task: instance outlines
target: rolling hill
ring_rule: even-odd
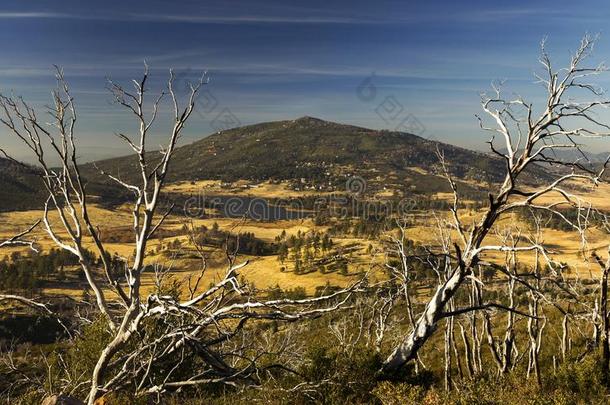
[[[442,150],[451,172],[457,179],[477,183],[495,182],[501,180],[505,169],[503,161],[487,154],[433,141],[408,133],[369,129],[326,121],[310,117],[303,117],[298,119],[257,124],[232,129],[216,133],[193,143],[175,149],[169,181],[190,181],[208,179],[216,179],[229,182],[244,178],[253,181],[272,180],[286,180],[309,184],[321,189],[344,184],[346,178],[357,175],[367,179],[372,185],[389,186],[425,193],[446,190],[446,181],[438,176],[441,171],[436,153],[437,149]],[[137,181],[136,161],[135,157],[123,157],[96,162],[96,166],[108,172],[119,174],[123,179]],[[84,167],[84,171],[93,182],[103,181],[91,164]],[[530,180],[547,175],[542,169],[532,172]],[[151,153],[150,159],[154,159],[155,154]]]
[[[291,183],[296,190],[304,187],[325,191],[344,191],[346,180],[355,175],[367,180],[369,190],[389,189],[405,193],[427,194],[449,191],[447,181],[440,176],[442,172],[436,150],[443,151],[449,170],[457,181],[462,192],[472,195],[479,193],[488,183],[501,182],[505,168],[503,161],[494,156],[427,139],[408,133],[369,129],[326,121],[310,117],[303,117],[298,119],[263,123],[236,128],[216,133],[195,142],[176,148],[170,169],[169,182],[213,179],[228,182],[242,179],[252,181],[281,180]],[[24,209],[40,207],[45,197],[34,167],[20,165],[6,159],[0,159],[0,186],[6,192],[0,203],[0,210]],[[124,156],[82,165],[81,171],[86,179],[88,191],[93,195],[101,196],[103,202],[121,202],[131,194],[98,172],[100,168],[136,185],[140,178],[135,156]],[[535,182],[549,175],[542,167],[536,167],[525,176],[524,181]],[[159,158],[159,152],[150,152],[148,157],[150,166]]]
[[[39,176],[38,170],[34,167],[18,163],[8,159],[0,157],[0,190],[2,190],[2,196],[0,199],[0,211],[21,210],[36,208],[40,208],[45,200],[46,196],[43,184]]]

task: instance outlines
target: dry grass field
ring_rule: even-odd
[[[178,255],[161,249],[176,240],[180,240],[183,251],[191,250],[187,237],[182,229],[185,224],[210,228],[216,223],[221,230],[237,233],[252,233],[265,242],[273,242],[277,236],[285,232],[287,236],[314,231],[326,231],[326,227],[315,226],[311,219],[287,220],[269,222],[241,219],[221,218],[189,219],[176,214],[168,217],[163,228],[176,236],[153,239],[149,242],[147,264],[160,264],[172,267],[171,276],[179,282],[198,275],[202,266],[200,260],[192,254]],[[334,237],[336,246],[360,246],[350,256],[347,276],[335,272],[324,274],[317,272],[295,275],[289,259],[283,267],[275,255],[263,256],[241,256],[239,260],[249,260],[249,264],[242,270],[241,275],[261,290],[278,286],[284,289],[304,288],[309,293],[313,293],[317,287],[328,284],[342,286],[347,285],[355,279],[356,275],[371,269],[372,277],[383,277],[381,266],[384,255],[367,253],[367,246],[380,247],[379,240]],[[542,236],[543,242],[551,249],[553,259],[566,263],[580,275],[587,277],[597,273],[597,265],[582,259],[595,250],[602,254],[607,250],[608,236],[604,231],[591,227],[587,234],[588,243],[583,257],[581,238],[576,232],[545,229]],[[171,193],[191,194],[202,193],[263,197],[268,198],[294,198],[313,193],[306,191],[296,191],[288,189],[286,184],[261,183],[253,187],[246,187],[247,182],[237,182],[227,189],[217,181],[200,181],[195,183],[183,182],[170,184],[167,189]],[[94,223],[99,224],[102,234],[117,232],[129,233],[132,220],[131,211],[127,205],[110,210],[92,204],[89,211]],[[28,227],[42,217],[43,211],[22,211],[0,214],[0,238],[9,236]],[[407,236],[419,244],[436,245],[438,231],[436,220],[424,212],[416,215],[416,225],[407,230]],[[579,197],[601,209],[610,209],[610,185],[602,185],[595,189],[579,189]],[[221,253],[210,250],[208,254],[212,257],[202,281],[206,285],[217,281],[227,269]],[[533,231],[514,215],[499,221],[497,229],[508,227],[519,229],[525,237]],[[56,247],[40,225],[31,235],[43,251]],[[130,243],[106,243],[109,252],[127,258],[132,254],[133,248]],[[461,221],[467,225],[479,219],[480,214],[473,211],[463,211]],[[52,294],[80,294],[81,291],[50,287],[46,292]],[[519,261],[532,265],[535,259],[534,253],[523,253],[519,255]],[[147,273],[144,278],[144,289],[152,289],[154,285],[153,273]],[[504,254],[487,254],[485,258],[491,261],[501,261]],[[53,211],[50,215],[50,223],[57,224],[60,218]],[[498,236],[490,236],[485,243],[498,244]],[[435,198],[450,200],[452,196],[444,192]],[[5,251],[8,256],[14,251],[23,251],[25,248],[10,248]],[[537,202],[547,202],[558,196],[549,196]],[[94,251],[91,240],[85,240],[85,245]],[[60,238],[66,232],[58,232]]]
[[[318,286],[330,285],[341,286],[348,284],[355,278],[355,273],[370,267],[367,257],[356,254],[347,275],[332,273],[322,275],[318,272],[296,275],[288,268],[285,272],[280,271],[281,266],[275,255],[271,256],[254,257],[245,255],[240,257],[239,261],[248,260],[249,264],[241,271],[241,275],[261,290],[279,286],[283,289],[302,287],[309,293],[313,293]],[[311,220],[264,222],[221,218],[187,220],[178,216],[169,216],[163,229],[179,231],[187,223],[197,227],[203,225],[209,228],[216,222],[221,230],[243,233],[248,232],[265,241],[271,242],[284,231],[288,237],[299,232],[304,233],[317,229],[324,229],[315,226]],[[187,280],[189,276],[196,277],[201,271],[201,261],[195,257],[183,258],[157,252],[159,245],[180,240],[184,249],[189,250],[188,236],[178,235],[162,239],[154,238],[149,241],[146,265],[159,264],[173,268],[170,276],[179,281]],[[104,231],[123,230],[129,229],[132,219],[127,206],[110,211],[93,205],[89,210],[94,223],[101,224],[102,236]],[[24,211],[0,214],[0,238],[12,235],[20,230],[25,229],[42,217],[43,211]],[[227,269],[221,253],[210,250],[209,254],[213,259],[208,262],[208,267],[202,280],[203,285],[207,285],[220,279]],[[31,235],[43,252],[56,247],[40,225]],[[129,258],[134,248],[128,243],[114,243],[106,242],[105,245],[110,253]],[[81,290],[58,288],[50,288],[44,292],[51,294],[81,294]],[[152,272],[144,275],[143,289],[151,289],[155,286]],[[337,245],[362,242],[354,239],[337,239]],[[8,257],[13,251],[26,252],[27,248],[15,247],[4,251]],[[53,212],[49,217],[52,224],[57,223],[59,217]],[[85,239],[85,246],[94,251],[94,246],[91,240]],[[58,232],[59,236],[65,236],[65,232]],[[362,243],[363,250],[368,244]]]

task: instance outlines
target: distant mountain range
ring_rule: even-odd
[[[604,163],[610,154],[610,152],[600,152],[598,153],[589,151],[583,148],[579,151],[575,149],[566,149],[558,148],[550,152],[546,151],[545,156],[548,158],[562,162],[571,162],[569,163],[578,162],[584,165],[592,164],[594,165]],[[497,148],[500,153],[506,153],[506,148]]]
[[[583,150],[581,154],[579,151],[571,149],[570,150],[560,149],[553,152],[555,153],[549,156],[549,157],[565,162],[573,162],[577,161],[584,163],[604,163],[610,154],[610,152],[606,152],[596,153],[585,150]]]
[[[310,117],[303,117],[298,119],[256,124],[222,131],[176,149],[170,168],[169,181],[190,181],[213,179],[230,182],[240,179],[253,181],[280,180],[320,190],[341,190],[348,178],[358,176],[366,179],[372,189],[392,189],[407,193],[425,194],[448,190],[446,179],[442,179],[437,150],[442,151],[450,171],[465,192],[477,192],[477,184],[502,181],[506,164],[496,156],[426,139],[409,133],[369,129],[326,121]],[[92,194],[120,197],[126,195],[125,190],[117,190],[111,181],[99,173],[99,168],[130,182],[138,182],[140,177],[135,156],[126,156],[85,164],[81,168]],[[0,188],[5,184],[19,191],[11,201],[17,203],[23,200],[19,195],[30,192],[38,194],[36,183],[30,172],[18,171],[19,175],[0,178]],[[535,167],[525,177],[525,181],[536,182],[549,175],[542,167]],[[151,165],[159,158],[158,152],[150,152],[148,158]]]

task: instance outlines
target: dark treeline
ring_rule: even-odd
[[[221,230],[216,221],[211,228],[204,226],[198,227],[195,232],[195,236],[197,244],[217,247],[221,247],[231,252],[259,256],[276,254],[278,251],[278,245],[275,243],[270,243],[256,237],[255,233],[247,232],[233,233]]]
[[[11,293],[17,292],[30,297],[39,293],[41,289],[53,282],[62,282],[68,278],[68,267],[80,265],[78,257],[64,250],[52,249],[47,253],[23,255],[16,251],[0,261],[0,291]],[[117,276],[121,277],[123,262],[119,257],[115,256],[110,258],[112,268]],[[102,265],[92,252],[86,250],[85,260],[98,266]],[[80,272],[74,272],[80,280],[84,280],[84,274]]]
[[[78,258],[70,253],[62,250],[52,249],[48,253],[23,256],[17,252],[13,253],[10,257],[5,257],[0,263],[0,290],[8,292],[21,292],[30,296],[36,294],[48,282],[52,280],[63,280],[65,277],[65,267],[70,266],[78,265]],[[88,259],[93,260],[92,255]]]

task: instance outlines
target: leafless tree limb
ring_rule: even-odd
[[[527,169],[536,170],[536,163],[543,161],[557,165],[557,160],[546,153],[561,148],[569,148],[582,152],[576,139],[605,137],[610,135],[610,127],[597,119],[595,113],[599,108],[607,108],[610,102],[598,98],[603,95],[598,88],[582,80],[607,71],[603,65],[590,68],[580,66],[591,53],[595,40],[592,36],[585,36],[567,68],[554,71],[543,42],[540,61],[544,68],[544,75],[538,75],[539,80],[546,87],[547,99],[541,113],[536,116],[533,105],[521,98],[507,99],[502,96],[501,85],[492,84],[493,94],[482,96],[482,108],[495,125],[489,126],[478,116],[481,128],[494,133],[490,145],[493,153],[502,157],[506,165],[506,174],[496,193],[489,193],[489,204],[479,221],[467,228],[461,222],[456,202],[459,198],[454,182],[447,176],[455,197],[452,211],[453,227],[459,236],[453,244],[456,260],[448,277],[440,282],[412,330],[387,358],[381,371],[383,375],[396,373],[405,363],[415,358],[418,351],[433,333],[447,306],[458,289],[473,274],[473,270],[481,260],[481,254],[486,251],[539,251],[543,256],[547,253],[541,246],[533,245],[528,247],[510,248],[504,246],[484,245],[485,241],[499,218],[518,209],[530,207],[547,211],[559,216],[582,233],[584,224],[573,223],[557,209],[560,203],[578,209],[582,208],[582,203],[567,187],[570,182],[588,182],[594,186],[601,182],[607,165],[607,161],[599,170],[584,170],[577,165],[569,163],[563,165],[567,170],[542,184],[528,187],[522,179]],[[495,135],[502,139],[502,149],[494,145]],[[541,203],[543,197],[551,198],[551,203]],[[593,100],[576,101],[580,98],[593,98]],[[523,117],[517,114],[516,109],[524,112]]]

